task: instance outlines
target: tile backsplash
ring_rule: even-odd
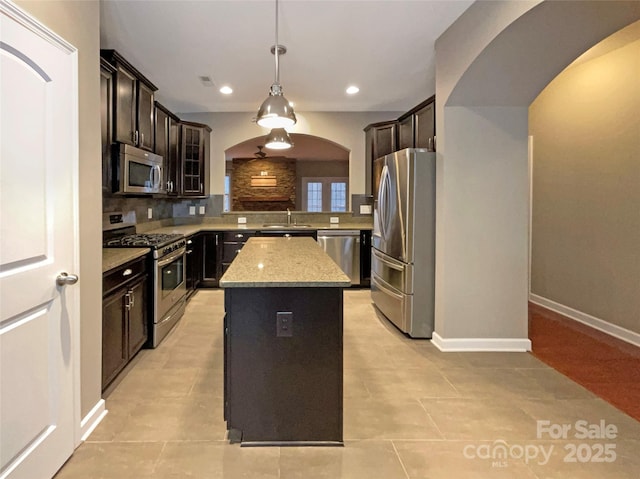
[[[103,195],[103,213],[120,212],[127,214],[133,212],[135,216],[135,222],[144,230],[151,228],[173,223],[177,224],[206,221],[237,222],[237,216],[247,217],[247,222],[273,222],[286,221],[286,212],[250,212],[246,211],[223,213],[223,195],[212,195],[206,198],[198,199],[183,199],[163,197],[129,197],[110,195]],[[315,222],[329,222],[329,217],[338,217],[342,221],[365,224],[370,223],[372,218],[372,214],[360,214],[360,205],[372,205],[372,199],[371,195],[352,195],[353,213],[317,213],[295,212],[295,220],[300,223]],[[152,219],[148,218],[148,208],[152,208]],[[189,214],[192,207],[195,214]],[[204,207],[204,213],[201,213],[201,207]]]
[[[186,217],[197,218],[218,217],[222,215],[223,195],[213,195],[203,199],[177,199],[162,197],[131,197],[109,196],[104,195],[103,198],[103,212],[107,213],[120,211],[126,213],[131,211],[135,212],[136,222],[138,224],[176,218]],[[148,209],[152,208],[152,218],[148,219]],[[194,207],[195,214],[190,216],[190,207]],[[204,206],[204,214],[199,213]]]

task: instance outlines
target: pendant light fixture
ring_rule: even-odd
[[[269,96],[262,104],[258,112],[256,120],[259,125],[268,128],[272,128],[279,129],[292,126],[297,122],[296,117],[292,107],[284,96],[279,80],[279,55],[286,53],[286,48],[278,43],[278,0],[275,0],[276,11],[275,14],[275,44],[271,50],[275,57],[275,80],[270,89]]]
[[[293,146],[293,143],[287,131],[283,128],[273,128],[269,134],[266,138],[265,142],[265,146],[270,149],[287,149]]]

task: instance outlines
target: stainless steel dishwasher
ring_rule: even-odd
[[[332,229],[330,230],[318,230],[317,235],[317,241],[324,250],[340,267],[343,271],[351,280],[351,285],[360,285],[360,230],[344,230]]]

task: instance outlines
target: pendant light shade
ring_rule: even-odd
[[[292,126],[297,122],[293,109],[282,93],[282,87],[278,84],[274,83],[271,87],[269,96],[262,104],[257,115],[257,121],[258,125],[268,128],[283,128]]]
[[[286,53],[286,48],[278,43],[278,0],[276,0],[275,5],[276,9],[275,14],[275,45],[270,49],[275,57],[275,80],[270,89],[269,96],[262,104],[257,114],[256,121],[259,125],[268,128],[272,128],[279,129],[292,126],[297,122],[296,117],[292,107],[283,95],[282,88],[279,81],[279,55]]]
[[[287,149],[293,146],[293,143],[287,131],[283,128],[273,128],[269,134],[266,138],[265,143],[266,148],[273,149],[279,149],[277,150]]]

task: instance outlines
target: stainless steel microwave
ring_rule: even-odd
[[[162,194],[166,193],[163,187],[163,157],[130,145],[120,143],[113,146],[113,153],[115,170],[114,179],[114,189],[117,194]]]

